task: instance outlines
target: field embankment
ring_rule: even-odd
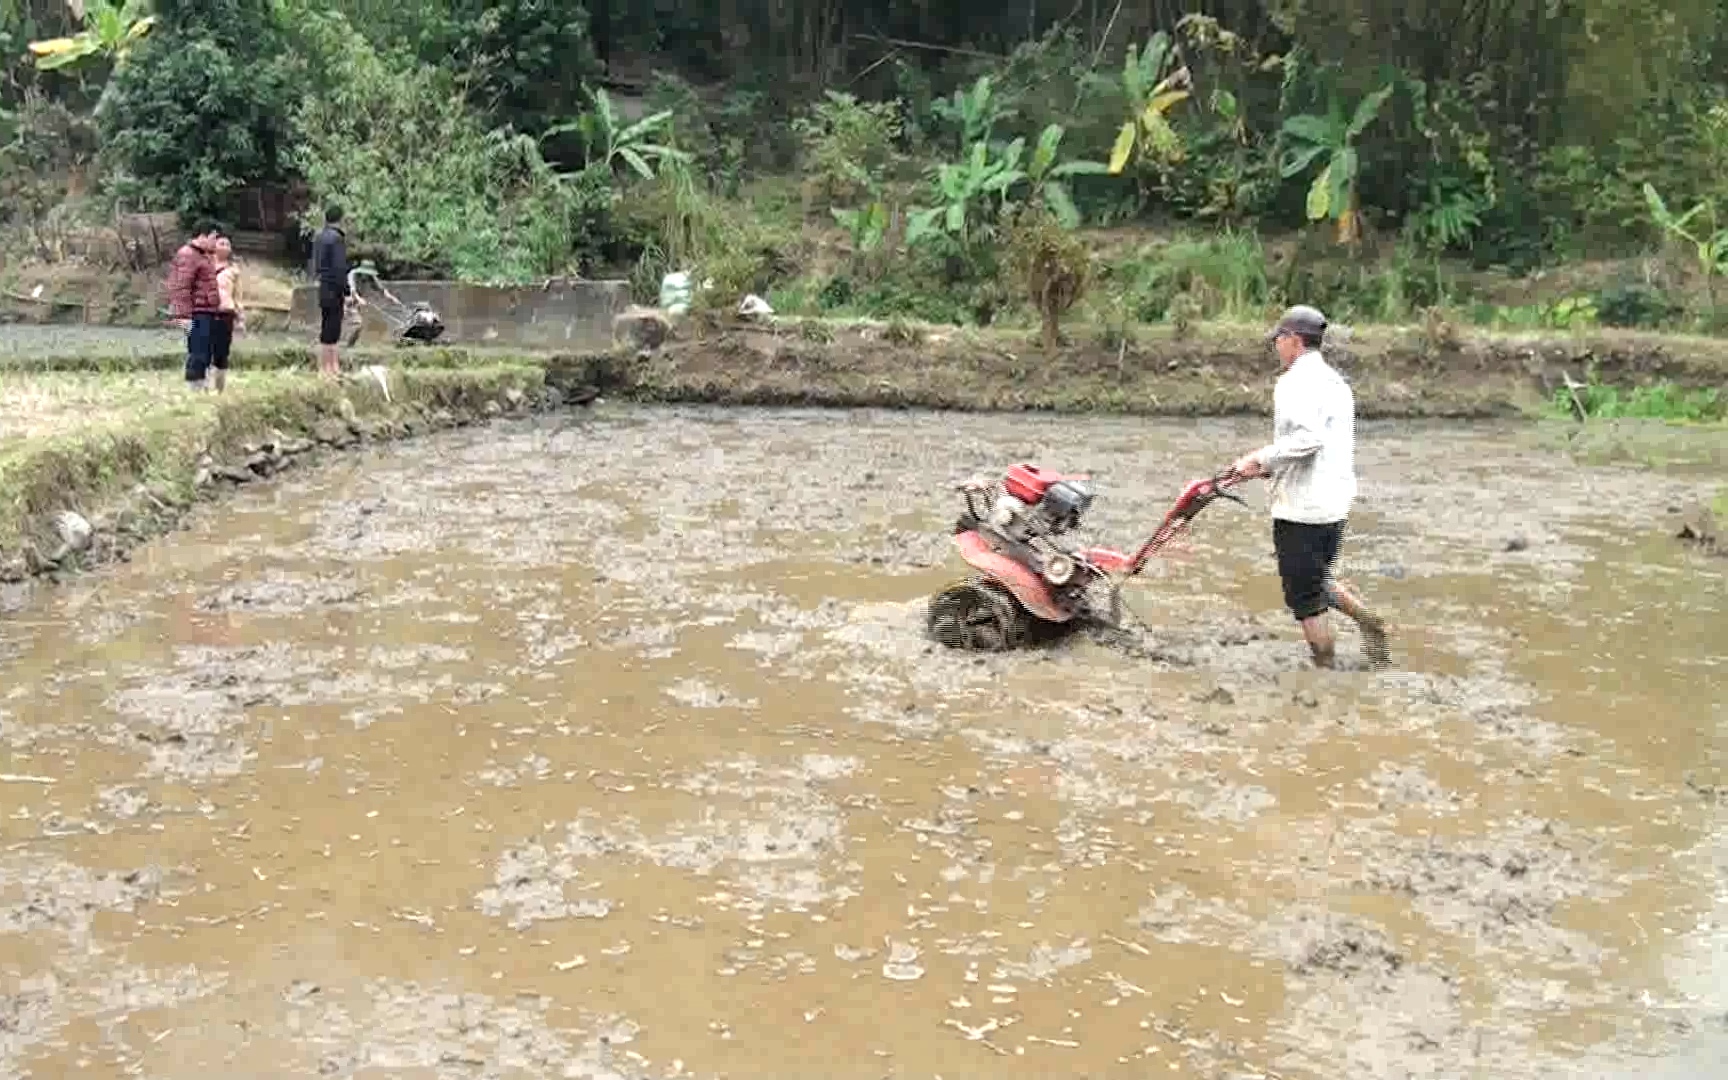
[[[12,581],[121,556],[132,542],[171,527],[197,497],[280,470],[305,454],[608,394],[641,401],[996,411],[1083,411],[1155,416],[1263,414],[1270,410],[1274,364],[1253,327],[1203,325],[1180,337],[1155,329],[1112,345],[1075,330],[1075,342],[1048,354],[1022,332],[965,330],[916,325],[783,320],[772,327],[694,320],[658,349],[638,353],[546,354],[472,347],[358,349],[347,353],[351,377],[333,386],[310,377],[311,352],[302,341],[265,335],[248,339],[237,351],[234,389],[220,399],[187,394],[177,375],[183,358],[174,334],[42,327],[0,343],[0,579]],[[1352,380],[1362,418],[1477,418],[1548,413],[1569,401],[1568,380],[1586,387],[1585,404],[1616,394],[1624,401],[1693,402],[1696,420],[1719,419],[1728,371],[1728,342],[1612,332],[1548,339],[1453,334],[1444,328],[1360,328],[1334,351],[1334,361]],[[1594,423],[1578,445],[1596,456],[1643,458],[1645,436]],[[364,368],[381,364],[384,383]]]
[[[0,375],[0,581],[9,583],[122,558],[134,543],[173,528],[194,502],[235,485],[272,475],[312,455],[377,440],[397,438],[553,405],[562,399],[545,385],[543,369],[529,364],[497,364],[462,368],[393,368],[377,376],[364,372],[333,385],[304,374],[250,372],[222,397],[189,394],[174,375],[154,372]]]
[[[973,411],[1018,410],[1089,411],[1180,416],[1270,413],[1275,362],[1259,337],[1260,327],[1200,326],[1183,338],[1152,328],[1127,344],[1077,341],[1050,354],[1022,333],[857,323],[846,325],[807,321],[768,327],[729,326],[681,336],[656,352],[613,366],[616,388],[637,399],[752,404],[917,407]],[[1456,334],[1442,330],[1368,326],[1332,351],[1333,360],[1351,379],[1361,417],[1492,417],[1535,412],[1551,406],[1568,380],[1632,390],[1664,384],[1680,393],[1705,393],[1728,386],[1728,342],[1610,331],[1556,338]]]

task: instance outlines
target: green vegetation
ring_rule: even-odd
[[[1593,378],[1582,385],[1557,389],[1551,403],[1552,413],[1595,419],[1639,419],[1699,423],[1728,419],[1728,397],[1717,386],[1685,389],[1665,380],[1624,390],[1615,385],[1602,383]]]
[[[521,282],[566,273],[627,276],[648,303],[670,269],[713,283],[696,305],[725,307],[754,290],[784,313],[1036,328],[1047,345],[1069,319],[1121,339],[1138,323],[1257,322],[1289,300],[1317,302],[1342,321],[1449,324],[1571,334],[1602,326],[1716,333],[1718,279],[1728,258],[1728,76],[1716,59],[1728,49],[1728,0],[1654,6],[1603,0],[1556,6],[1509,0],[1369,10],[1342,0],[1234,3],[1210,11],[1034,0],[1028,8],[950,12],[897,0],[847,6],[845,19],[807,0],[671,10],[635,0],[221,0],[0,0],[0,260],[86,259],[120,212],[173,211],[243,222],[266,202],[303,191],[302,236],[328,200],[348,209],[352,247],[389,273]]]

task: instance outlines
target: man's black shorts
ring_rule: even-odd
[[[214,316],[211,327],[209,358],[209,366],[216,370],[229,371],[231,352],[237,316],[231,312],[222,312]]]
[[[344,311],[344,300],[341,296],[333,299],[320,296],[320,328],[319,343],[327,346],[336,344],[341,340]]]
[[[1344,521],[1322,524],[1299,523],[1282,519],[1274,519],[1273,537],[1285,603],[1298,621],[1320,615],[1330,607],[1328,585],[1331,571],[1339,552],[1345,525]]]

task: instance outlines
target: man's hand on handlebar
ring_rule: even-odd
[[[1242,478],[1233,468],[1214,479],[1213,484],[1213,495],[1217,498],[1222,498],[1246,506],[1246,501],[1229,489],[1233,485]]]
[[[1239,459],[1232,465],[1230,473],[1243,479],[1252,479],[1266,475],[1266,469],[1254,454],[1249,454]]]

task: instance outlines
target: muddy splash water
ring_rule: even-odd
[[[449,434],[374,451],[232,500],[118,568],[39,596],[0,627],[0,1077],[1008,1076],[1417,1077],[1708,1074],[1728,1044],[1722,741],[1728,686],[1723,565],[1663,543],[1659,520],[1694,484],[1530,455],[1507,431],[1365,428],[1363,495],[1344,569],[1396,622],[1396,670],[1315,675],[1279,602],[1263,514],[1220,505],[1197,523],[1190,559],[1160,566],[1129,599],[1145,627],[1126,641],[1073,640],[1009,657],[956,656],[922,640],[921,601],[959,572],[949,551],[950,483],[1021,458],[1094,474],[1102,489],[1093,531],[1128,543],[1180,489],[1262,437],[1257,424],[623,408]]]

